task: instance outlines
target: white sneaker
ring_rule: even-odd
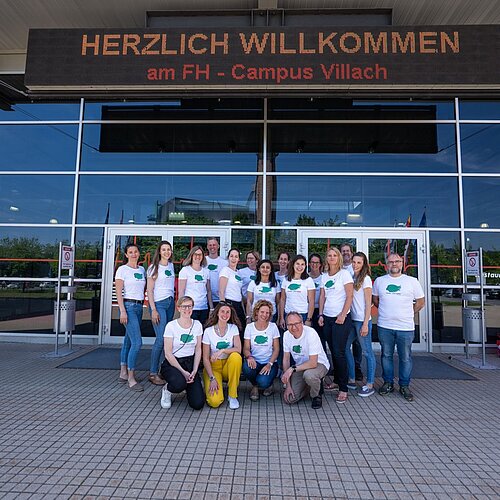
[[[238,409],[240,405],[239,406],[239,402],[237,398],[228,397],[229,404],[229,408],[233,410]]]
[[[162,391],[161,401],[160,403],[162,408],[167,409],[171,407],[171,392],[167,390],[166,386],[167,385],[163,386]]]

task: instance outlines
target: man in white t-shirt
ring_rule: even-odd
[[[303,319],[300,313],[294,311],[288,313],[286,320],[287,331],[285,331],[283,339],[283,373],[281,380],[286,386],[283,396],[285,403],[292,404],[297,402],[306,396],[308,391],[312,399],[312,409],[318,409],[322,407],[322,380],[328,372],[330,364],[322,346],[320,338],[314,329],[303,324]]]
[[[380,277],[375,280],[373,288],[373,303],[378,308],[377,331],[382,350],[382,364],[384,384],[379,390],[380,395],[385,396],[394,391],[394,368],[393,359],[395,346],[397,347],[399,362],[399,391],[407,401],[413,401],[414,397],[409,388],[412,366],[411,348],[415,333],[414,317],[425,305],[424,292],[418,280],[402,273],[403,267],[403,259],[399,254],[393,253],[388,256],[387,261],[388,274]]]
[[[220,300],[219,295],[219,275],[221,270],[228,265],[228,261],[218,255],[220,246],[218,240],[214,237],[207,238],[207,245],[208,255],[206,256],[207,264],[207,268],[210,274],[210,283],[214,308]]]
[[[364,377],[361,369],[362,355],[363,353],[357,335],[352,344],[352,352],[354,360],[355,366],[355,381],[362,381]],[[343,268],[347,270],[353,278],[354,274],[352,264],[352,259],[354,254],[352,245],[346,242],[341,244],[340,249],[341,254],[343,259]]]

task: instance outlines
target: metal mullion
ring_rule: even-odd
[[[261,247],[263,259],[266,257],[266,234],[267,212],[267,138],[268,140],[267,131],[267,126],[266,122],[267,118],[267,106],[268,102],[267,98],[264,98],[264,121],[263,128],[264,126],[263,135],[263,167],[262,190],[263,188],[262,197],[262,242]]]
[[[77,208],[78,202],[79,180],[79,176],[81,157],[82,140],[83,130],[84,99],[81,97],[80,104],[80,110],[78,134],[76,159],[75,166],[75,178],[74,182],[73,205],[72,220],[71,241],[71,245],[75,245],[76,227]],[[75,273],[72,269],[70,274]]]
[[[317,177],[322,176],[373,176],[384,177],[388,176],[393,177],[457,177],[457,173],[418,173],[372,172],[350,172],[346,171],[338,172],[322,172],[318,171],[319,172],[271,172],[267,175],[274,176],[302,176],[306,175],[308,177],[313,176]]]
[[[269,120],[268,124],[454,124],[456,120],[379,120],[356,120],[350,119],[340,120],[314,120],[310,119],[296,120],[290,119],[292,120]]]
[[[7,125],[30,125],[28,126],[35,125],[78,125],[80,121],[76,120],[70,120],[48,121],[26,121],[0,121],[0,126]]]
[[[201,175],[206,176],[262,176],[264,172],[238,172],[234,171],[222,172],[187,171],[176,171],[172,172],[158,171],[149,171],[145,172],[137,171],[123,171],[80,171],[79,176],[86,175],[130,175],[153,176],[155,175],[160,176],[197,176]]]
[[[466,247],[464,211],[463,188],[462,158],[461,149],[460,119],[459,106],[459,100],[456,96],[455,101],[455,116],[456,122],[455,126],[456,134],[456,143],[457,165],[458,179],[459,211],[459,219],[460,235],[462,252]],[[462,283],[466,283],[465,269],[462,264]],[[464,260],[461,254],[461,262]]]
[[[118,124],[123,125],[146,124],[201,124],[205,125],[210,124],[262,124],[264,119],[242,120],[203,120],[199,119],[195,120],[188,120],[184,119],[182,120],[83,120],[84,125],[103,125]]]
[[[43,170],[37,171],[12,171],[8,170],[10,171],[0,171],[0,175],[31,175],[29,176],[36,175],[75,175],[75,171],[74,170],[64,171],[47,171]]]

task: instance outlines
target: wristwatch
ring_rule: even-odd
[[[312,320],[312,318],[308,317],[306,318],[306,322],[311,322]]]
[[[215,379],[215,378],[213,375],[209,377],[210,381],[214,381]]]
[[[293,372],[296,372],[296,365],[295,364],[291,366]]]

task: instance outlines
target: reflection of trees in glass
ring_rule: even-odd
[[[461,268],[462,264],[461,250],[460,245],[456,240],[451,248],[445,248],[445,244],[431,241],[430,246],[431,278],[431,283],[436,284],[462,284],[462,272]]]
[[[336,226],[340,226],[340,219],[338,215],[333,218],[328,218],[321,222],[317,222],[315,217],[304,214],[300,214],[297,218],[296,225],[299,226],[323,226],[327,227]]]
[[[84,278],[88,279],[93,278],[98,278],[102,277],[102,260],[103,256],[102,254],[103,244],[102,240],[92,242],[84,240],[78,240],[75,246],[75,276],[79,278]],[[80,261],[86,261],[84,262],[78,262]]]
[[[267,254],[271,260],[277,261],[278,257],[281,252],[288,252],[291,256],[295,255],[297,248],[296,239],[297,237],[296,230],[292,229],[286,229],[282,230],[266,230],[266,244]]]
[[[248,229],[233,229],[231,236],[231,243],[232,247],[238,248],[241,253],[241,258],[240,263],[243,265],[240,267],[246,267],[246,262],[245,257],[246,253],[253,250],[257,250],[260,255],[262,244],[262,233],[260,230]]]
[[[5,237],[0,240],[0,258],[9,260],[0,261],[0,271],[2,276],[9,277],[34,277],[38,278],[47,277],[57,277],[57,265],[59,242],[49,243],[42,243],[36,238],[23,237],[15,238]]]
[[[386,274],[386,270],[385,266],[386,260],[386,254],[389,248],[391,253],[397,253],[403,257],[404,255],[408,240],[404,239],[393,239],[389,240],[381,239],[374,239],[369,241],[369,262],[371,266],[372,279],[375,279]],[[417,277],[417,264],[415,240],[410,239],[406,254],[406,268],[402,271],[409,276]]]

